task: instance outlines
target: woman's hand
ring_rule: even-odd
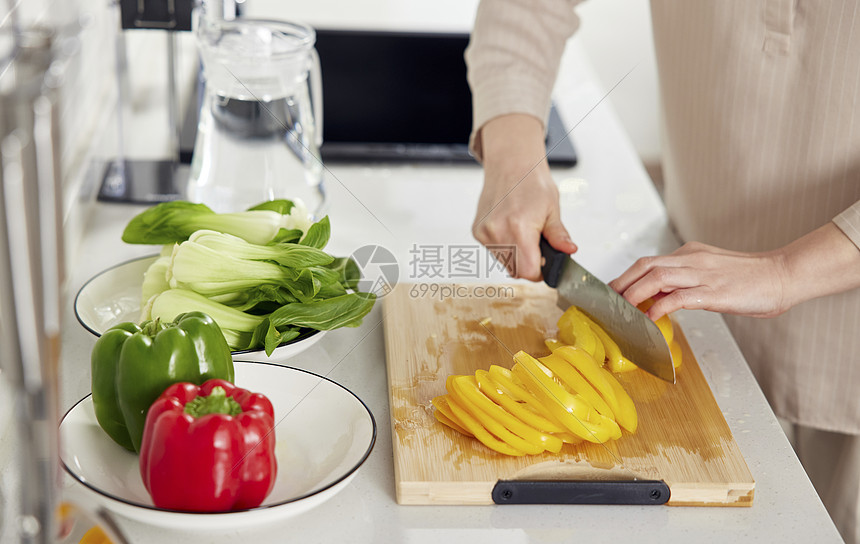
[[[543,125],[533,116],[522,114],[510,114],[490,120],[481,130],[484,172],[484,184],[472,230],[476,239],[490,248],[507,267],[512,276],[536,281],[541,278],[539,239],[542,233],[554,248],[571,254],[577,249],[560,220],[559,193],[550,173],[546,159]],[[515,259],[510,259],[509,249],[515,245]]]
[[[748,253],[726,250],[696,242],[686,244],[670,255],[642,258],[609,285],[635,306],[652,296],[656,301],[646,314],[653,320],[678,309],[699,309],[757,317],[773,317],[806,300],[840,292],[860,286],[860,251],[833,223],[829,223],[779,249],[761,253]]]
[[[786,311],[784,291],[785,265],[780,253],[745,253],[726,250],[692,241],[669,255],[639,258],[631,268],[609,284],[632,304],[637,306],[646,299],[654,297],[655,301],[647,313],[654,321],[663,315],[679,309],[699,309],[763,317],[772,317]]]

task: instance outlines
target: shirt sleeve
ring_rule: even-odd
[[[551,94],[566,41],[575,31],[579,23],[573,7],[582,0],[482,0],[478,8],[474,27],[465,56],[468,69],[468,78],[473,98],[473,122],[469,145],[473,154],[481,161],[482,156],[480,130],[486,122],[497,116],[510,113],[523,113],[535,116],[546,125],[551,103]]]
[[[860,249],[860,201],[857,201],[851,206],[836,216],[833,221],[840,230]]]

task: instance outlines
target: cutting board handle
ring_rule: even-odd
[[[664,504],[670,499],[670,489],[663,480],[498,480],[492,491],[492,499],[497,504],[594,504],[659,505]]]

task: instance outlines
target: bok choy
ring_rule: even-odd
[[[231,214],[216,214],[203,205],[177,201],[156,205],[132,219],[126,227],[123,237],[126,242],[166,244],[162,254],[146,272],[142,287],[142,320],[159,318],[170,322],[178,314],[195,310],[208,314],[219,324],[232,351],[264,347],[270,355],[276,346],[309,331],[358,326],[375,303],[375,295],[354,291],[361,276],[357,265],[351,258],[336,258],[324,251],[330,236],[330,224],[327,216],[312,224],[304,208],[283,200],[264,203],[248,211]]]
[[[180,201],[173,201],[161,203],[148,209],[136,216],[127,224],[122,236],[123,241],[134,244],[167,244],[181,242],[187,239],[195,232],[202,229],[212,230],[238,236],[251,243],[264,244],[274,240],[287,241],[297,241],[299,236],[310,228],[311,224],[307,210],[303,205],[286,200],[280,200],[262,204],[243,212],[218,214],[203,204]]]

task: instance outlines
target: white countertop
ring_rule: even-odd
[[[681,312],[677,317],[755,479],[755,502],[750,508],[622,506],[400,506],[395,502],[393,460],[385,364],[381,304],[377,305],[360,328],[332,332],[288,364],[325,375],[355,392],[371,409],[379,426],[375,448],[350,485],[328,502],[300,516],[247,530],[185,533],[154,528],[116,515],[115,520],[133,543],[157,543],[176,541],[225,543],[234,541],[324,543],[343,539],[353,543],[472,543],[569,542],[576,538],[599,542],[634,539],[638,542],[707,542],[756,541],[841,542],[835,529],[720,316],[704,312]],[[563,219],[579,246],[578,260],[598,276],[610,280],[640,256],[665,251],[677,245],[668,228],[664,207],[609,106],[605,101],[588,113],[606,93],[596,85],[587,60],[573,39],[565,57],[562,76],[556,89],[557,101],[581,160],[576,168],[554,170],[562,192]],[[345,255],[366,244],[378,244],[394,252],[400,265],[400,281],[413,281],[410,250],[420,246],[477,245],[469,232],[483,177],[478,166],[383,165],[329,166],[326,181],[331,203],[332,239],[329,251]],[[125,245],[119,235],[128,219],[143,208],[123,205],[94,204],[85,237],[75,255],[69,255],[71,294],[98,271],[130,258],[152,253],[152,247]],[[90,391],[89,354],[95,339],[75,322],[69,300],[63,337],[61,377],[63,411]],[[497,273],[491,281],[507,281]]]

